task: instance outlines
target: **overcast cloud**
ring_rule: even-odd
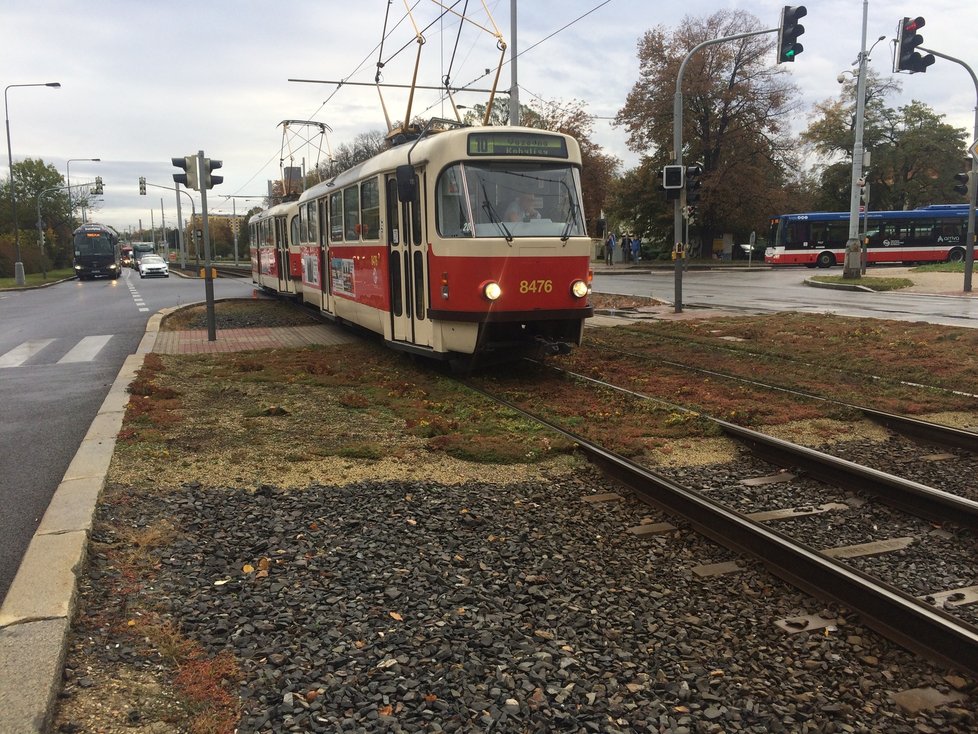
[[[106,188],[96,219],[121,230],[160,221],[161,203],[168,226],[176,223],[174,193],[150,187],[148,196],[139,197],[137,179],[172,187],[170,158],[204,150],[209,157],[223,159],[224,183],[209,194],[210,211],[232,212],[230,195],[254,197],[233,202],[239,214],[260,203],[268,180],[278,178],[283,143],[280,122],[287,119],[316,120],[332,127],[331,146],[351,141],[357,133],[386,127],[378,95],[374,88],[288,82],[289,78],[373,82],[387,1],[304,0],[274,3],[245,0],[169,0],[160,4],[130,0],[36,0],[30,3],[5,2],[0,10],[0,82],[3,86],[59,81],[62,89],[18,88],[7,91],[13,159],[40,158],[64,173],[66,160],[99,157],[101,162],[72,161],[73,184],[102,177]],[[762,27],[777,27],[782,4],[763,0],[689,0],[683,3],[635,0],[520,0],[517,46],[521,99],[582,100],[596,117],[614,117],[637,78],[636,47],[643,32],[658,25],[675,28],[686,14],[700,18],[722,8],[748,10],[760,19]],[[850,68],[860,49],[863,3],[858,0],[810,0],[802,53],[789,69],[803,95],[792,125],[803,130],[812,104],[839,94],[838,73]],[[925,16],[924,45],[978,67],[974,38],[978,23],[976,0],[919,0],[913,3],[869,2],[868,44],[885,35],[872,55],[870,65],[882,75],[891,73],[891,40],[901,16]],[[451,66],[452,83],[487,88],[500,55],[491,36],[468,24],[455,51],[456,20],[446,20],[427,29],[419,84],[438,85]],[[973,137],[976,96],[974,84],[963,67],[940,59],[925,74],[901,75],[903,90],[890,104],[922,100]],[[392,0],[383,54],[385,83],[409,83],[417,49],[401,0]],[[640,155],[627,149],[623,131],[598,118],[595,139],[631,167]],[[414,101],[413,114],[451,116],[438,92],[422,91]],[[504,40],[510,42],[510,0],[486,0]],[[407,92],[389,89],[384,99],[392,120],[401,120],[407,107]],[[294,165],[313,165],[320,154],[314,147],[293,143]],[[427,25],[439,12],[433,1],[421,0],[414,11],[419,25]],[[485,93],[459,93],[455,101],[463,106],[486,102]],[[468,2],[472,20],[487,25],[480,2]],[[585,18],[531,49],[538,42],[592,10]],[[505,66],[499,87],[510,86],[510,67]],[[1,157],[0,176],[8,176],[7,157]],[[660,90],[670,100],[675,89]]]

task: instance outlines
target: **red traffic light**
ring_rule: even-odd
[[[918,17],[914,19],[908,19],[904,24],[904,32],[914,33],[925,25],[925,19],[922,17]]]

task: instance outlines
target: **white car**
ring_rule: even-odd
[[[140,278],[160,276],[169,278],[168,266],[167,262],[161,257],[157,255],[148,255],[148,254],[139,259],[139,272]]]

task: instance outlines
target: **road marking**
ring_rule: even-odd
[[[113,336],[110,335],[101,335],[97,336],[90,336],[82,338],[73,348],[58,361],[58,364],[83,362],[92,361]]]
[[[0,356],[0,368],[17,367],[33,356],[52,343],[55,339],[46,339],[44,340],[28,341]]]

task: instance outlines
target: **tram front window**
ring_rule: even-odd
[[[439,234],[448,238],[485,237],[503,237],[507,239],[526,237],[547,237],[562,238],[585,235],[579,195],[580,188],[578,172],[574,167],[549,163],[515,163],[507,161],[458,163],[443,170],[436,187],[436,211]]]

